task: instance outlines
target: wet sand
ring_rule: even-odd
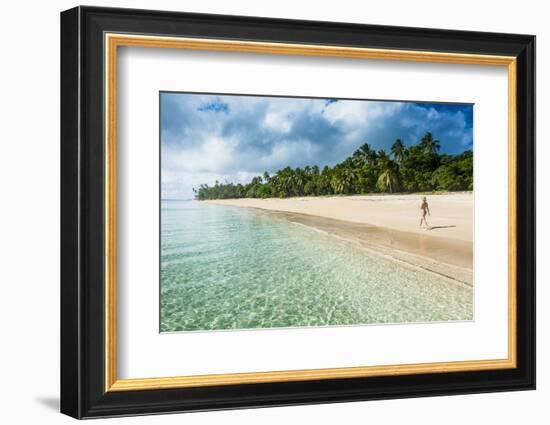
[[[282,217],[297,225],[307,226],[342,239],[379,255],[384,255],[444,276],[468,285],[473,285],[473,195],[469,193],[453,193],[427,196],[432,214],[428,219],[429,229],[419,227],[420,215],[419,203],[422,195],[384,195],[274,199],[240,199],[205,201],[206,203],[256,208],[265,213]]]

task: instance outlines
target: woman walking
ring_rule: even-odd
[[[423,197],[422,202],[420,208],[422,212],[421,215],[420,226],[421,228],[423,221],[426,225],[426,227],[430,227],[429,226],[427,222],[426,215],[431,216],[430,212],[429,205],[428,205],[426,197]]]

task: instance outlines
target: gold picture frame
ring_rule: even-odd
[[[402,50],[324,46],[190,38],[167,37],[106,33],[105,38],[105,63],[106,83],[105,88],[106,110],[105,150],[106,154],[105,219],[105,265],[105,313],[105,391],[145,390],[292,381],[368,377],[430,373],[506,369],[516,367],[516,251],[516,134],[515,130],[516,114],[516,57]],[[337,57],[364,60],[392,60],[408,62],[423,62],[495,66],[506,67],[508,75],[508,226],[509,230],[508,245],[509,258],[508,269],[508,358],[502,359],[355,367],[259,372],[133,379],[117,379],[116,370],[116,212],[116,138],[117,51],[119,47],[141,47],[270,54]]]

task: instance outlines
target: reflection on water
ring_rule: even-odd
[[[472,320],[472,289],[432,274],[366,252],[324,233],[246,208],[212,205],[191,201],[161,201],[161,331],[176,331],[366,324],[373,323],[463,320]]]

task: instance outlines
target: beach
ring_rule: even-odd
[[[253,199],[249,198],[202,201],[209,204],[253,208],[265,213],[282,217],[295,224],[309,227],[349,242],[382,256],[386,256],[449,278],[468,285],[473,285],[473,194],[469,192],[436,194],[400,194],[285,198]],[[429,227],[419,227],[421,214],[420,203],[422,196],[427,196],[431,214],[428,218]]]
[[[430,236],[431,231],[411,232],[309,214],[267,209],[271,202],[262,201],[264,208],[244,207],[248,200],[239,201],[235,207],[227,200],[224,205],[192,200],[161,200],[161,332],[196,331],[207,330],[361,325],[379,323],[435,322],[473,319],[473,288],[471,282],[471,242],[440,236]],[[296,199],[278,201],[279,206],[294,203]]]

